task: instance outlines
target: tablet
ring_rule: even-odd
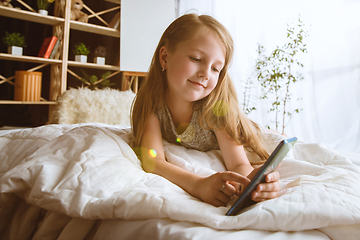
[[[231,207],[226,214],[227,216],[231,216],[235,215],[240,214],[242,210],[256,203],[256,202],[251,199],[251,194],[256,188],[259,183],[265,182],[266,175],[277,169],[278,166],[285,156],[289,151],[298,139],[295,136],[294,138],[286,139],[281,141],[265,163],[264,164],[257,173],[252,180],[243,191],[235,202]]]

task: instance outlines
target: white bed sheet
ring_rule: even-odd
[[[152,219],[148,220],[135,220],[131,221],[121,220],[104,220],[98,223],[94,229],[94,234],[91,233],[86,240],[101,240],[105,239],[110,240],[155,240],[184,240],[188,239],[195,240],[219,240],[223,239],[230,240],[248,239],[265,240],[327,240],[331,239],[325,234],[317,230],[310,230],[291,232],[276,232],[257,230],[218,230],[194,223],[188,222],[178,222],[167,219]]]
[[[167,218],[165,213],[163,219],[154,218],[142,220],[136,219],[130,220],[132,216],[126,214],[123,216],[130,216],[129,220],[94,220],[90,218],[93,213],[104,216],[105,210],[98,205],[99,208],[94,212],[83,211],[88,205],[78,202],[67,202],[62,196],[58,197],[56,192],[44,190],[49,187],[47,180],[38,185],[33,185],[34,181],[38,181],[35,175],[28,178],[18,177],[16,170],[12,174],[20,180],[26,182],[29,189],[22,189],[26,194],[21,193],[18,195],[36,205],[32,206],[27,205],[25,201],[17,207],[18,219],[14,219],[14,225],[13,233],[19,232],[22,226],[28,226],[26,220],[33,220],[39,217],[39,212],[43,212],[42,206],[48,210],[44,219],[38,227],[39,231],[34,239],[42,239],[43,236],[48,236],[48,239],[84,239],[119,239],[150,239],[166,239],[242,239],[246,238],[253,239],[339,239],[357,239],[359,231],[359,223],[356,219],[353,226],[348,223],[352,221],[344,215],[329,214],[329,216],[339,216],[348,222],[344,227],[338,224],[342,222],[335,219],[329,219],[329,226],[321,220],[316,220],[317,216],[306,214],[301,216],[299,220],[301,230],[268,231],[271,228],[297,228],[297,224],[283,224],[288,217],[278,216],[282,219],[277,226],[269,225],[269,221],[267,221],[267,226],[262,229],[262,224],[251,223],[257,228],[263,230],[253,230],[250,225],[250,230],[226,230],[227,226],[226,219],[220,213],[226,211],[226,208],[215,209],[203,206],[203,204],[190,199],[175,187],[170,185],[162,180],[158,177],[147,175],[148,179],[154,179],[147,183],[156,188],[164,185],[174,194],[180,194],[181,199],[200,207],[203,207],[204,213],[211,217],[215,217],[214,220],[220,219],[218,223],[214,222],[204,222],[204,224],[189,222],[189,220],[180,220],[172,214],[177,213],[181,215],[180,218],[189,216],[187,215],[182,216],[180,211],[176,210],[176,203],[168,214]],[[4,136],[10,133],[18,132],[20,134],[10,135],[6,137],[5,142],[22,140],[25,144],[17,144],[22,147],[13,149],[19,156],[23,154],[27,156],[29,161],[36,161],[36,153],[33,157],[31,152],[27,152],[25,146],[32,146],[37,151],[41,153],[48,151],[48,148],[40,147],[48,142],[53,143],[45,146],[55,147],[52,157],[66,157],[66,152],[57,146],[66,147],[66,149],[77,148],[73,143],[64,145],[64,140],[69,140],[75,137],[80,145],[82,140],[91,142],[100,139],[97,144],[104,144],[101,139],[108,141],[115,141],[119,146],[125,156],[129,155],[126,145],[118,136],[126,134],[123,130],[123,126],[110,126],[99,124],[84,124],[82,125],[63,126],[59,125],[42,127],[37,129],[33,132],[29,129],[25,130],[12,130],[0,131],[0,136]],[[286,171],[285,178],[287,178],[295,184],[302,184],[310,190],[319,182],[321,186],[330,187],[333,182],[340,181],[348,179],[347,174],[351,173],[352,166],[347,163],[347,160],[333,152],[319,145],[310,145],[304,144],[304,147],[300,145],[295,153],[301,157],[315,159],[320,162],[312,162],[308,169],[321,169],[325,171],[324,167],[328,167],[329,172],[322,177],[314,175],[310,172],[305,172],[309,177],[301,177],[300,182],[294,181],[290,175],[302,174],[295,171]],[[167,144],[165,148],[168,154],[168,158],[176,164],[181,165],[186,169],[199,173],[208,174],[204,169],[199,167],[196,163],[188,163],[181,160],[188,157],[195,158],[199,157],[198,153],[183,151],[180,147]],[[23,186],[20,181],[6,180],[4,177],[2,186],[7,186],[9,191],[16,191],[16,186]],[[276,203],[279,199],[275,203],[259,204],[267,211],[280,210],[279,206],[277,207]],[[42,198],[51,198],[42,203],[48,203],[48,205],[43,205],[36,199],[29,198],[34,191]],[[310,227],[314,225],[307,226],[305,219],[310,216],[314,216],[311,219],[313,223],[323,225],[323,227],[319,226],[317,230]],[[349,158],[358,165],[360,155],[356,154],[348,154]],[[335,169],[344,171],[345,175],[331,175],[331,169]],[[206,163],[210,168],[215,169],[221,168],[221,164],[217,165],[210,161]],[[336,160],[334,166],[326,161],[321,163],[322,158],[328,158]],[[198,221],[205,221],[197,214],[192,214],[194,218],[194,222]],[[59,237],[50,238],[49,231],[58,233]],[[116,202],[118,210],[117,214],[123,215],[119,210],[124,210],[124,208]],[[53,179],[65,183],[70,179],[64,178]],[[256,216],[254,215],[259,208],[252,209],[252,219]],[[217,156],[215,152],[208,156],[210,160]],[[162,205],[162,215],[167,210],[166,205]],[[289,159],[286,164],[294,165],[294,161]],[[167,195],[160,195],[166,204]],[[89,152],[79,148],[79,154]],[[67,207],[75,203],[80,208]],[[359,205],[354,205],[354,210],[359,211]],[[45,162],[44,169],[50,166],[46,160]],[[98,150],[90,147],[94,154]],[[78,132],[87,134],[79,137]],[[99,157],[108,160],[106,156],[100,155]],[[123,203],[131,205],[128,199]],[[300,150],[309,149],[305,154]],[[299,164],[300,168],[295,170],[305,170]],[[69,166],[68,170],[71,171],[70,165],[64,165],[63,167]],[[273,212],[275,218],[279,212]],[[55,202],[51,201],[52,197],[57,200]],[[146,205],[143,205],[141,209],[146,209]],[[15,188],[11,190],[11,183]],[[167,201],[174,201],[170,197]],[[2,151],[11,149],[2,148]],[[49,177],[52,172],[46,173]],[[354,178],[358,178],[358,175],[353,175]],[[244,225],[244,223],[238,222],[238,224]],[[28,216],[25,220],[23,216]],[[170,221],[169,217],[174,218]],[[213,224],[215,227],[208,226]],[[229,222],[234,225],[235,222]],[[88,137],[86,140],[83,136]],[[130,169],[134,169],[133,165]],[[295,189],[299,190],[299,186]],[[294,216],[290,217],[294,220]],[[331,220],[334,224],[330,224]],[[61,214],[57,213],[60,210]],[[106,144],[101,147],[107,146]]]
[[[33,240],[83,240],[157,240],[217,240],[221,239],[232,240],[245,239],[268,240],[330,240],[327,234],[317,230],[291,231],[275,231],[253,230],[219,230],[203,226],[203,225],[190,222],[181,222],[168,219],[128,220],[119,219],[117,220],[89,220],[69,217],[61,214],[50,212],[35,206],[27,205],[24,200],[19,206],[12,221],[11,229],[6,233],[3,239],[12,240],[25,240],[30,239],[31,232],[36,233],[31,238]],[[333,229],[337,232],[337,237],[332,239],[352,239],[350,238],[343,238],[342,232],[347,230],[346,227],[342,227]],[[35,232],[33,226],[37,226]]]

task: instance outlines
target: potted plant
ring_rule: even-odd
[[[87,56],[90,52],[89,48],[83,43],[80,43],[75,45],[73,51],[75,55],[75,61],[86,63],[87,61]]]
[[[103,46],[98,46],[94,51],[94,63],[102,65],[106,64],[105,63],[106,48]]]
[[[37,0],[37,2],[38,10],[39,14],[44,15],[48,15],[48,11],[47,10],[50,4],[56,0]]]
[[[23,47],[26,47],[25,37],[23,36],[19,33],[11,33],[5,32],[5,36],[2,38],[3,42],[8,48],[8,53],[10,54],[17,55],[21,56],[23,52]]]
[[[112,86],[113,85],[115,85],[115,83],[110,83],[110,81],[108,78],[111,74],[111,72],[109,71],[105,72],[101,77],[100,81],[96,75],[91,75],[91,76],[85,72],[86,71],[81,70],[84,76],[80,80],[87,85],[84,87],[87,87],[92,90],[94,90]]]
[[[299,108],[289,109],[289,106],[292,95],[291,90],[292,85],[304,79],[300,71],[303,67],[303,65],[298,58],[299,53],[307,53],[307,48],[304,40],[308,35],[307,31],[304,30],[304,25],[299,18],[296,25],[287,27],[287,42],[281,47],[277,46],[269,55],[266,56],[264,47],[260,45],[258,49],[259,57],[256,64],[257,72],[257,78],[261,85],[262,91],[261,99],[266,99],[270,101],[271,106],[268,112],[273,112],[275,115],[275,127],[277,131],[281,121],[281,133],[284,134],[285,127],[290,120],[294,113],[299,113],[302,109]],[[268,126],[266,127],[270,129],[272,127]],[[296,99],[300,100],[301,98]]]

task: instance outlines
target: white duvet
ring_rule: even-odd
[[[16,207],[15,195],[24,199],[27,203],[49,211],[64,214],[73,218],[96,219],[138,219],[165,218],[177,221],[186,221],[198,223],[216,229],[255,229],[273,231],[298,231],[317,228],[335,238],[344,239],[356,239],[360,234],[360,169],[343,156],[332,151],[320,144],[313,144],[298,142],[284,160],[278,170],[281,176],[281,181],[285,188],[284,194],[278,198],[257,204],[247,211],[239,215],[230,217],[224,216],[230,206],[216,208],[193,197],[175,185],[160,176],[143,172],[140,163],[129,144],[132,140],[130,129],[102,124],[78,124],[76,125],[51,125],[18,131],[0,136],[0,227],[0,234],[11,219],[11,209]],[[167,159],[171,162],[196,174],[208,175],[224,169],[219,151],[203,153],[164,142]],[[267,134],[272,149],[276,146],[281,137],[274,134]]]

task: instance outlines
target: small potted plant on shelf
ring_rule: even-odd
[[[48,11],[47,10],[50,4],[56,0],[37,0],[37,2],[38,10],[39,14],[44,15],[48,15]]]
[[[26,47],[25,37],[23,36],[19,33],[11,33],[5,32],[5,36],[2,38],[3,42],[8,48],[8,53],[13,55],[17,55],[21,56],[23,53],[23,47]]]
[[[95,49],[94,54],[94,63],[102,65],[106,64],[105,63],[106,48],[103,46],[99,46]]]
[[[107,88],[111,86],[115,85],[115,83],[111,83],[109,79],[108,79],[111,74],[110,70],[101,75],[102,79],[101,77],[100,81],[96,75],[91,75],[91,76],[88,74],[83,70],[81,70],[84,76],[79,80],[82,81],[85,85],[85,87],[90,88],[88,89],[94,90],[98,89]]]
[[[87,61],[87,56],[90,52],[89,48],[83,43],[80,43],[75,45],[73,51],[75,55],[75,61],[86,63]]]

